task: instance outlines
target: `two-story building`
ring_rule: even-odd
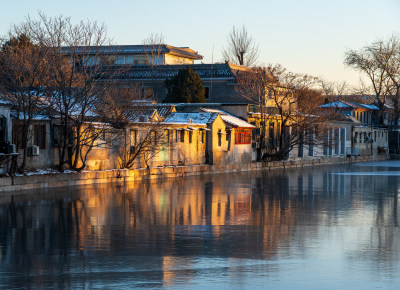
[[[248,71],[247,67],[235,65],[228,63],[198,64],[194,63],[204,58],[195,51],[187,47],[177,47],[169,45],[159,44],[161,45],[118,45],[95,47],[63,47],[62,52],[68,57],[72,57],[78,66],[87,69],[100,66],[106,68],[114,80],[118,81],[118,86],[125,87],[136,85],[142,89],[144,96],[159,102],[163,101],[167,95],[167,91],[164,82],[178,74],[179,70],[185,69],[189,65],[200,77],[205,88],[205,97],[207,102],[218,102],[223,103],[242,102],[246,100],[238,94],[235,88],[237,75],[244,71]],[[104,73],[103,78],[107,78],[107,73]]]

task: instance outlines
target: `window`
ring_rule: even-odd
[[[109,143],[107,139],[107,137],[108,137],[105,129],[89,127],[87,132],[90,134],[90,138],[94,139],[93,140],[93,144],[94,148],[107,148],[107,146]]]
[[[302,133],[299,137],[299,142],[298,153],[298,157],[304,157],[304,136]]]
[[[102,55],[104,56],[100,56],[100,64],[103,65],[114,65],[116,63],[116,59],[114,55]]]
[[[59,125],[53,125],[53,147],[59,147],[61,145],[62,135],[62,127]]]
[[[270,124],[269,122],[269,136],[270,144],[271,146],[275,146],[275,123],[271,122]]]
[[[250,144],[251,142],[251,130],[249,129],[241,129],[237,128],[235,132],[235,144]]]
[[[147,99],[153,97],[154,94],[153,89],[154,88],[146,87],[142,87],[140,91],[140,98]]]
[[[175,131],[175,142],[177,143],[179,138],[178,137],[178,132],[180,131],[176,130]]]
[[[15,143],[18,149],[22,149],[23,148],[23,144],[22,143],[24,134],[23,131],[23,125],[14,123],[13,125],[12,134],[12,141],[14,145]]]
[[[218,135],[218,146],[221,146],[222,140],[221,141],[222,137],[222,133],[220,129],[219,128]]]
[[[314,156],[314,133],[312,132],[311,131],[308,135],[308,148],[309,150],[308,155],[310,156]],[[339,154],[339,133],[338,129],[335,129],[335,154]]]
[[[134,60],[133,55],[127,55],[125,58],[125,64],[134,64]]]
[[[123,55],[116,55],[115,58],[115,64],[118,65],[124,65],[125,63],[125,56]]]
[[[340,142],[340,130],[339,128],[335,128],[334,131],[334,140],[335,144],[334,149],[335,154],[340,154],[339,148]],[[310,139],[314,137],[314,134],[312,133],[310,133]],[[312,156],[311,154],[310,156]]]
[[[7,141],[7,121],[6,117],[2,116],[0,118],[0,141]]]
[[[168,142],[170,142],[170,137],[169,130],[167,129],[164,130],[164,135],[166,139],[165,138],[166,142],[170,143]]]
[[[182,130],[180,132],[180,142],[183,143],[184,143],[184,140],[185,132],[186,131]]]
[[[151,142],[154,146],[155,144],[156,146],[157,140],[156,131],[151,131],[151,136],[150,134]]]
[[[137,143],[137,137],[138,131],[136,130],[131,130],[130,133],[130,138],[131,146],[135,146]]]
[[[46,125],[34,125],[34,145],[40,146],[38,147],[41,149],[45,149],[46,147]]]
[[[358,141],[358,132],[355,132],[354,137],[354,143],[357,143]]]
[[[100,61],[100,58],[96,56],[84,56],[83,59],[84,66],[90,66],[99,65]]]
[[[192,131],[189,131],[189,143],[192,143],[192,135],[193,135]]]
[[[204,132],[203,130],[199,132],[200,135],[199,138],[200,136],[199,141],[200,143],[204,143],[205,141],[205,130]]]
[[[210,99],[210,87],[204,87],[205,91],[204,89],[205,95],[205,99],[208,100]]]
[[[228,130],[226,134],[226,140],[228,144],[228,146],[227,150],[230,151],[231,147],[231,130]]]

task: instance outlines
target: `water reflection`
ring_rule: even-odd
[[[140,183],[123,186],[116,185],[80,188],[53,189],[32,195],[0,196],[0,288],[22,288],[27,285],[38,288],[49,287],[67,288],[84,287],[160,287],[164,286],[205,288],[209,286],[262,287],[265,283],[277,287],[324,285],[328,278],[334,287],[354,285],[363,286],[400,283],[400,277],[397,271],[399,265],[398,198],[400,177],[393,175],[375,175],[379,171],[397,171],[395,167],[374,167],[336,166],[311,169],[232,174]],[[361,284],[353,279],[366,281]]]

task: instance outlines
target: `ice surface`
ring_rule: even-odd
[[[345,172],[335,173],[331,173],[332,175],[336,175],[353,176],[400,176],[400,171],[377,171],[375,172]]]
[[[356,163],[352,165],[356,166],[363,166],[380,167],[400,167],[400,160],[393,160],[389,161],[384,161],[372,162]]]

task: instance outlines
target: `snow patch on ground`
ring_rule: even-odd
[[[15,174],[15,176],[30,176],[35,175],[52,174],[60,174],[61,172],[58,171],[53,169],[47,168],[49,169],[42,170],[44,169],[39,169],[34,171],[28,172],[23,173],[25,174]],[[65,170],[63,173],[69,174],[70,173],[76,173],[76,171],[69,170]]]

